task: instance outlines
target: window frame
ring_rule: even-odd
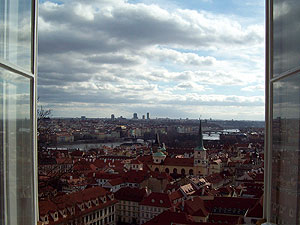
[[[38,67],[37,63],[38,45],[38,34],[37,30],[38,22],[37,23],[38,15],[38,0],[31,0],[31,49],[30,70],[26,70],[20,66],[10,62],[0,57],[0,68],[7,71],[14,73],[19,76],[22,76],[29,79],[30,85],[30,113],[32,117],[32,135],[33,165],[32,164],[33,174],[32,181],[34,209],[33,221],[36,225],[39,217],[38,200],[38,174],[37,137],[37,82],[37,75]],[[8,224],[7,212],[6,203],[4,203],[4,224]],[[5,176],[3,177],[4,185],[3,190],[4,196],[6,196],[7,190],[6,185]],[[4,160],[4,175],[6,170]]]

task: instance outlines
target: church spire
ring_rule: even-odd
[[[204,148],[203,139],[202,129],[201,118],[200,121],[199,127],[198,140],[198,146],[194,149],[198,151],[203,151],[207,149]]]
[[[152,148],[153,152],[157,152],[158,150],[161,146],[160,139],[159,140],[159,135],[157,132],[156,135],[155,141],[156,142],[152,143]]]
[[[160,146],[160,141],[158,132],[157,131],[155,141],[155,146],[156,144],[159,148]]]

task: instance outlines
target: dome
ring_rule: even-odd
[[[164,153],[160,152],[157,152],[152,155],[155,157],[165,157],[166,155]]]

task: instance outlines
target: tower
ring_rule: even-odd
[[[158,150],[161,146],[160,139],[159,140],[159,135],[157,132],[156,135],[155,141],[152,145],[152,150],[154,153],[158,151]]]
[[[163,152],[159,151],[157,152],[155,152],[152,157],[153,158],[153,162],[157,164],[160,164],[165,160],[166,156]]]
[[[201,119],[200,121],[198,137],[198,143],[197,147],[194,148],[194,166],[200,166],[204,168],[207,168],[207,152],[205,148],[204,149],[203,140],[202,128]]]

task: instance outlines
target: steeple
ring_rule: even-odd
[[[196,148],[194,149],[197,151],[205,151],[206,149],[204,147],[203,142],[203,138],[202,129],[201,118],[200,120],[199,128],[198,139],[198,144]]]
[[[155,141],[152,145],[152,149],[154,153],[157,152],[161,145],[159,137],[159,135],[157,132],[156,135]]]
[[[159,135],[160,134],[156,133],[155,143],[154,144],[158,146],[159,148],[160,146],[160,144]]]

